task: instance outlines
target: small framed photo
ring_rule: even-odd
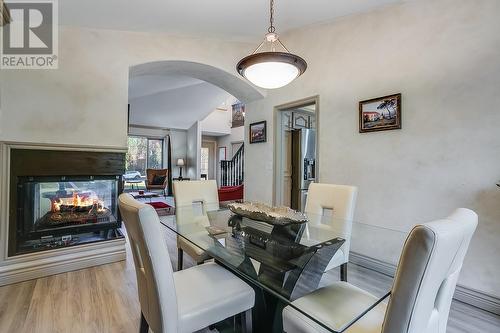
[[[231,127],[234,128],[242,126],[244,126],[245,114],[245,106],[242,102],[238,102],[232,105],[232,123]]]
[[[392,95],[376,98],[359,102],[359,133],[378,131],[397,129],[401,129],[401,93]]]
[[[262,122],[258,122],[250,124],[249,129],[249,134],[250,144],[266,142],[267,140],[267,125],[266,121],[260,121]]]

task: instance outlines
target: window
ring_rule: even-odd
[[[148,139],[148,155],[147,168],[158,169],[164,168],[163,167],[163,140],[161,139]]]
[[[163,139],[154,139],[145,137],[133,136],[128,136],[128,151],[126,155],[126,172],[138,172],[144,177],[147,168],[161,169],[163,166]]]

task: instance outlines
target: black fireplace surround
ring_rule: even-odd
[[[125,154],[110,152],[68,151],[58,150],[11,149],[10,154],[9,232],[8,249],[9,256],[116,239],[124,237],[120,229],[121,221],[117,204],[118,195],[123,191],[122,178],[125,167]]]

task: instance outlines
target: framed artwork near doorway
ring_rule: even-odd
[[[378,131],[397,129],[401,129],[401,93],[398,94],[390,95],[363,101],[359,102],[359,133]]]
[[[265,121],[262,121],[250,124],[249,129],[249,138],[250,144],[257,143],[262,143],[267,141],[267,122]]]

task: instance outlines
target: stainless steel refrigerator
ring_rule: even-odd
[[[316,177],[316,131],[313,129],[301,129],[292,132],[292,149],[291,153],[292,173],[291,208],[297,210],[304,211],[307,197],[307,191],[310,183],[315,181]]]

